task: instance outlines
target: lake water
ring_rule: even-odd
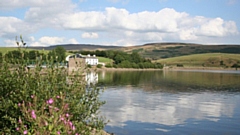
[[[106,104],[101,108],[102,114],[110,121],[105,128],[106,131],[119,135],[187,135],[185,134],[200,135],[204,134],[211,135],[240,135],[240,71],[107,71],[102,71],[98,73],[98,84],[107,88],[101,96],[101,99],[106,101]]]

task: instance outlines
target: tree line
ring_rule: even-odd
[[[37,50],[32,50],[28,51],[27,49],[23,50],[15,50],[7,52],[4,56],[0,51],[0,62],[2,62],[3,58],[9,63],[15,63],[17,61],[22,60],[22,58],[29,61],[29,63],[33,63],[34,62],[38,59],[40,59],[44,61],[48,60],[46,59],[51,59],[55,62],[64,62],[65,60],[66,51],[63,47],[59,46],[47,53],[42,52]]]

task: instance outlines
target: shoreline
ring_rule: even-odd
[[[165,71],[163,70],[168,71],[168,70],[171,71],[186,70],[197,70],[201,71],[205,70],[209,70],[224,71],[239,71],[240,69],[233,68],[229,68],[215,67],[165,67],[162,69],[157,69],[151,68],[143,69],[127,68],[107,68],[103,67],[101,68],[94,68],[91,70],[104,71]]]

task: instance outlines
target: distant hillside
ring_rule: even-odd
[[[110,46],[100,45],[84,44],[66,44],[62,45],[57,45],[46,47],[29,47],[27,48],[42,50],[42,49],[47,50],[51,50],[57,47],[57,46],[61,46],[63,47],[67,50],[103,50],[114,49],[121,48],[123,47],[115,46]]]
[[[137,52],[143,56],[154,60],[168,58],[181,56],[194,54],[211,53],[228,53],[239,54],[240,52],[240,45],[205,45],[197,44],[179,43],[150,43],[152,44],[147,44],[140,46],[136,46],[124,48],[122,48],[123,51],[130,52]]]
[[[236,54],[240,53],[240,45],[206,45],[190,43],[150,43],[142,45],[128,47],[112,46],[99,45],[83,44],[70,44],[60,45],[63,47],[67,50],[87,50],[91,51],[98,50],[119,50],[131,53],[133,52],[137,52],[144,57],[147,58],[155,60],[160,59],[175,57],[194,54],[213,53],[229,53]],[[59,45],[54,45],[56,46],[44,47],[30,47],[28,48],[34,49],[38,49],[51,50],[58,46]]]
[[[220,53],[207,53],[203,54],[196,54],[184,56],[174,57],[172,58],[160,59],[156,61],[166,65],[167,66],[172,66],[174,67],[180,65],[178,66],[191,67],[222,67],[227,68],[231,67],[235,64],[239,64],[240,60],[240,54],[236,54]]]

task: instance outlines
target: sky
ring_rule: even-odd
[[[22,35],[24,40],[28,46],[47,46],[63,44],[85,44],[106,45],[125,46],[142,45],[147,43],[168,42],[198,43],[201,44],[236,44],[240,45],[240,0],[10,0],[0,0],[0,47],[8,47],[16,46],[15,37]]]

